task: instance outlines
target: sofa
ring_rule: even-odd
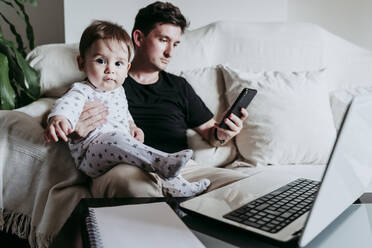
[[[344,113],[353,96],[372,93],[372,52],[359,47],[315,25],[306,23],[252,23],[233,21],[220,21],[185,33],[167,71],[185,77],[215,115],[218,120],[244,87],[257,89],[258,93],[248,108],[249,115],[240,134],[222,147],[212,147],[191,129],[187,131],[189,145],[194,151],[193,160],[183,169],[182,173],[190,182],[207,176],[212,182],[209,191],[247,177],[252,177],[266,169],[279,173],[288,173],[319,180],[328,158]],[[62,95],[73,82],[83,79],[84,75],[77,69],[76,62],[79,44],[49,44],[37,47],[29,53],[27,59],[34,68],[40,72],[42,97],[29,105],[13,111],[0,111],[0,210],[0,229],[28,240],[31,247],[48,247],[54,241],[81,198],[98,197],[138,197],[163,196],[158,177],[152,173],[148,174],[133,166],[123,164],[117,166],[98,179],[92,180],[76,170],[66,144],[62,143],[46,143],[43,138],[43,126],[45,116],[56,98]],[[121,182],[111,180],[110,174],[123,173]],[[61,243],[68,244],[72,242],[67,235]]]

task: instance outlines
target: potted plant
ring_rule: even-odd
[[[26,27],[26,35],[28,43],[26,46],[23,39],[16,29],[15,25],[11,23],[7,17],[4,8],[0,11],[0,19],[4,20],[1,24],[7,24],[10,30],[16,39],[16,43],[5,38],[0,25],[0,109],[7,110],[21,107],[30,103],[38,99],[40,95],[40,76],[38,72],[29,65],[25,58],[28,50],[32,50],[34,47],[34,35],[32,26],[30,23],[28,14],[26,13],[24,5],[29,4],[32,6],[37,6],[36,0],[0,0],[0,5],[6,5],[8,10],[10,9],[16,12],[18,17],[25,21]]]

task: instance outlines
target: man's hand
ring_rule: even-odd
[[[133,123],[135,122],[130,121],[130,132],[131,136],[135,138],[138,141],[142,143],[144,142],[144,132]]]
[[[56,116],[51,117],[48,126],[44,133],[44,137],[47,142],[50,142],[52,138],[54,142],[58,142],[58,137],[62,138],[66,143],[68,140],[67,135],[68,135],[72,132],[70,123],[66,117],[60,115],[56,115]]]
[[[95,101],[91,102],[86,102],[84,106],[83,111],[80,116],[75,128],[74,135],[77,138],[82,138],[86,137],[89,133],[106,122],[106,118],[108,114],[108,110],[106,108],[102,103]]]
[[[230,128],[228,129],[219,128],[217,123],[215,123],[215,128],[217,128],[217,137],[219,140],[223,140],[227,141],[231,139],[237,135],[241,130],[243,126],[243,122],[248,116],[248,112],[246,109],[242,108],[240,109],[242,115],[239,119],[235,114],[231,114],[229,117],[224,120],[224,123]]]
[[[217,130],[217,134],[218,140],[222,141],[222,139],[224,144],[238,134],[241,130],[243,126],[243,122],[248,116],[247,110],[242,108],[241,111],[243,117],[239,118],[233,114],[225,120],[226,125],[232,130],[223,129],[218,127],[218,124],[214,118],[213,118],[199,126],[193,129],[198,133],[213,146],[218,146],[222,144],[216,140],[215,134],[215,130]]]

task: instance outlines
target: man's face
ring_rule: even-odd
[[[172,57],[174,50],[179,43],[181,38],[182,32],[180,27],[172,24],[156,24],[154,28],[150,32],[147,36],[144,36],[141,42],[141,46],[137,48],[137,51],[142,53],[142,57],[149,65],[153,69],[157,71],[165,70]]]

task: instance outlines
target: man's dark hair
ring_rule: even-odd
[[[138,14],[136,15],[135,20],[134,26],[132,32],[132,38],[133,36],[133,32],[138,29],[146,36],[150,33],[157,23],[166,24],[173,24],[180,27],[182,32],[182,34],[189,24],[186,19],[182,14],[179,8],[168,2],[163,2],[157,1],[139,10]]]

